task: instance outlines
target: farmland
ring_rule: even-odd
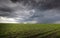
[[[5,24],[1,23],[0,26],[0,38],[60,38],[60,24]]]

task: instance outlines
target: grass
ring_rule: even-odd
[[[0,27],[0,38],[60,38],[60,24],[2,24],[1,22]]]

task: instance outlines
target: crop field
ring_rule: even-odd
[[[1,23],[0,26],[0,38],[60,38],[60,24],[5,24]]]

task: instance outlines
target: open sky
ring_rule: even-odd
[[[28,23],[26,22],[31,23],[60,23],[60,0],[0,0],[0,23]]]

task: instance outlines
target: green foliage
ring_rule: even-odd
[[[60,38],[60,24],[0,24],[0,38]]]

